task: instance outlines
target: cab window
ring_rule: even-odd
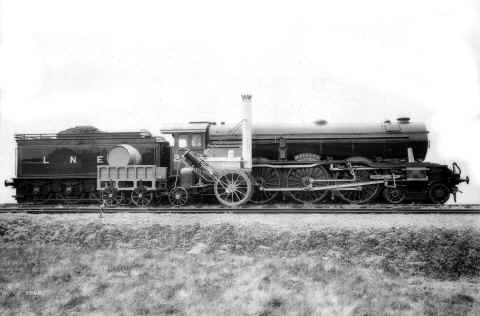
[[[202,138],[200,134],[193,134],[192,137],[192,147],[202,147]]]
[[[178,147],[180,148],[184,148],[188,147],[188,135],[180,135],[178,139]]]

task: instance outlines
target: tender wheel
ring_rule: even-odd
[[[250,179],[248,175],[242,171],[238,170],[233,171],[225,171],[217,180],[214,185],[214,192],[219,202],[229,207],[235,207],[245,203],[249,201],[251,197],[253,190],[252,184]]]
[[[53,198],[55,201],[56,202],[65,202],[65,196],[61,193],[57,193],[59,192],[55,193],[54,192]]]
[[[41,194],[39,193],[41,192],[36,192],[34,191],[32,195],[31,199],[33,203],[38,203],[44,200],[43,199],[43,198]]]
[[[81,182],[72,181],[70,182],[71,181],[63,183],[62,191],[66,198],[79,198],[82,194],[84,190],[84,189]]]
[[[252,172],[253,182],[253,194],[251,198],[252,202],[259,204],[267,203],[274,199],[280,193],[277,191],[263,191],[259,188],[269,188],[280,187],[280,176],[279,172],[275,169],[271,168],[253,168]]]
[[[98,201],[99,197],[98,193],[96,189],[96,184],[91,182],[87,180],[85,180],[82,184],[83,189],[83,193],[81,194],[81,198],[84,199],[83,203],[87,202],[91,202]]]
[[[380,184],[373,184],[371,185],[366,185],[342,190],[340,189],[337,191],[340,198],[344,201],[348,203],[355,204],[362,204],[367,203],[372,201],[379,195],[381,188]],[[357,177],[357,182],[364,182],[371,181],[370,176],[372,173],[372,171],[366,170],[354,170]],[[348,179],[352,177],[347,170],[339,174],[337,178],[340,179]]]
[[[128,199],[126,197],[126,191],[117,191],[116,197],[116,201],[117,205],[126,204],[128,204]]]
[[[383,196],[386,201],[392,204],[399,204],[403,202],[406,198],[406,191],[402,189],[398,188],[388,188],[388,187],[383,190]]]
[[[309,189],[330,185],[330,181],[320,182],[314,182],[311,180],[327,180],[330,178],[327,170],[321,166],[314,167],[310,167],[290,169],[287,176],[287,187],[306,189],[302,191],[288,191],[289,195],[296,201],[302,203],[315,203],[321,201],[328,195],[329,191],[327,190],[309,191]]]
[[[131,196],[131,202],[137,206],[144,207],[150,205],[153,199],[153,193],[152,191],[148,191],[144,186],[140,186],[138,187],[132,191]]]
[[[112,207],[117,206],[120,204],[123,199],[123,195],[117,190],[113,187],[110,186],[104,189],[101,193],[101,198],[108,207]]]
[[[169,191],[168,198],[171,205],[174,206],[178,207],[186,205],[189,197],[188,192],[185,188],[181,187],[175,187]]]
[[[428,197],[430,201],[431,202],[437,204],[443,204],[447,202],[450,197],[451,190],[450,192],[450,190],[445,184],[437,182],[430,185],[428,192]]]

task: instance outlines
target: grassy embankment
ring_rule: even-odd
[[[364,228],[324,227],[320,229],[295,230],[251,223],[235,223],[233,216],[227,223],[211,224],[165,225],[157,223],[123,225],[95,218],[81,221],[55,220],[48,216],[35,218],[19,215],[0,218],[0,315],[39,314],[198,315],[480,315],[480,231],[476,229],[417,227]]]

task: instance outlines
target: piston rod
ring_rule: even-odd
[[[346,188],[351,188],[364,186],[368,185],[383,184],[384,182],[385,181],[372,181],[355,183],[347,184],[333,185],[316,187],[310,186],[305,187],[301,188],[297,187],[277,188],[266,188],[260,187],[259,189],[262,191],[287,191],[285,192],[292,191],[317,191],[330,190]]]

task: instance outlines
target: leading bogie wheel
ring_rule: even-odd
[[[133,204],[140,207],[144,207],[150,205],[153,199],[153,193],[152,191],[148,191],[144,186],[139,186],[133,190],[131,194],[131,200]]]
[[[261,204],[267,203],[273,200],[279,193],[279,191],[265,191],[261,189],[280,187],[280,176],[279,172],[275,169],[271,168],[252,168],[253,188],[253,193],[251,199],[252,203]]]
[[[225,171],[220,174],[217,180],[214,184],[214,192],[217,199],[220,203],[229,207],[236,207],[241,205],[249,201],[253,192],[252,182],[249,176],[244,172],[240,170],[233,170],[231,171]]]
[[[189,195],[187,190],[183,187],[175,187],[170,190],[168,194],[168,198],[171,205],[176,207],[180,207],[186,205],[188,201]]]

